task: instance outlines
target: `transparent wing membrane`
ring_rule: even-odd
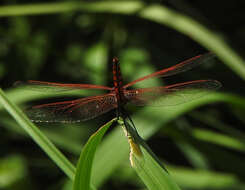
[[[210,91],[215,90],[221,87],[221,86],[220,82],[213,80],[195,80],[197,81],[193,81],[181,83],[176,84],[163,87],[144,88],[133,90],[125,90],[124,95],[128,102],[129,103],[139,106],[151,105],[152,106],[172,106],[187,102],[205,95]]]
[[[19,86],[24,88],[28,90],[31,90],[43,92],[60,92],[73,90],[90,89],[95,89],[108,90],[112,90],[112,88],[110,87],[97,85],[87,84],[68,84],[49,82],[37,81],[33,80],[30,80],[25,82],[19,81],[15,82],[15,86]]]
[[[161,70],[151,74],[135,80],[123,86],[125,88],[134,85],[134,84],[147,79],[157,77],[166,77],[178,74],[189,70],[197,66],[214,58],[215,56],[215,55],[211,53],[206,53],[208,54],[200,55],[196,56],[171,67],[164,69]]]
[[[110,93],[111,94],[107,94],[100,96],[95,96],[79,99],[72,101],[68,101],[60,102],[45,104],[34,106],[27,110],[26,113],[31,120],[35,122],[64,122],[62,123],[78,122],[88,120],[96,117],[113,109],[117,107],[116,98],[114,94]]]

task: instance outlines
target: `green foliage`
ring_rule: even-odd
[[[91,169],[93,164],[93,160],[94,158],[95,152],[102,138],[107,130],[115,120],[112,120],[106,124],[99,129],[96,133],[92,135],[84,147],[79,159],[77,166],[76,172],[73,189],[76,190],[89,190],[90,188]]]
[[[45,189],[110,189],[110,185],[115,189],[154,189],[163,189],[168,190],[179,189],[176,184],[182,189],[216,190],[225,189],[244,190],[245,172],[244,156],[245,144],[244,122],[245,98],[243,87],[245,76],[245,62],[225,40],[221,33],[199,23],[195,17],[187,15],[164,6],[164,2],[145,3],[141,1],[71,1],[44,3],[36,3],[25,4],[19,1],[15,4],[5,1],[5,5],[0,7],[0,50],[0,73],[1,87],[8,88],[5,93],[0,89],[0,135],[1,153],[5,156],[0,159],[0,188],[13,190]],[[194,71],[182,78],[189,80],[190,76],[217,78],[225,86],[222,90],[180,105],[171,107],[149,107],[138,109],[128,107],[140,136],[145,139],[130,143],[120,127],[114,128],[101,140],[112,121],[95,132],[99,126],[112,118],[102,118],[93,122],[86,122],[79,124],[38,124],[38,129],[15,104],[25,108],[29,102],[49,98],[60,98],[66,96],[76,97],[94,95],[98,91],[76,91],[55,93],[35,92],[11,86],[14,81],[27,79],[48,80],[59,82],[89,83],[107,85],[111,84],[110,60],[112,56],[119,56],[121,68],[125,83],[140,77],[178,62],[181,55],[197,55],[192,40],[196,42],[206,49],[215,53],[228,68],[221,64],[204,65],[202,71]],[[162,85],[162,81],[155,79],[143,84],[139,83],[137,87]],[[42,152],[36,153],[37,147],[30,143],[29,137],[49,156],[43,158]],[[155,156],[146,144],[147,140],[159,158]],[[80,154],[77,169],[71,163],[77,160]],[[132,150],[140,146],[142,155]],[[58,174],[57,167],[51,167],[50,160],[62,171]],[[162,162],[167,167],[168,173],[161,167]],[[53,184],[46,184],[48,177]],[[243,32],[237,30],[234,34]],[[130,160],[134,165],[130,167]],[[6,114],[5,109],[11,116]]]
[[[0,101],[1,103],[5,108],[13,117],[17,122],[33,139],[50,157],[67,175],[69,177],[72,179],[74,174],[75,168],[52,143],[33,123],[29,121],[29,120],[20,109],[9,101],[3,91],[0,88]]]
[[[11,188],[11,185],[22,180],[26,177],[27,173],[27,170],[25,160],[21,157],[16,155],[13,155],[9,156],[0,160],[0,188],[3,189]]]

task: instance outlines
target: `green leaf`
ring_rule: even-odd
[[[187,103],[176,106],[168,107],[148,107],[134,115],[132,117],[139,133],[144,139],[147,139],[157,132],[161,128],[169,122],[182,115],[200,106],[214,102],[223,102],[240,107],[245,110],[245,99],[238,96],[228,94],[220,93],[213,93],[209,95],[192,101]],[[128,160],[128,155],[129,151],[127,142],[123,136],[120,129],[116,129],[112,131],[102,143],[97,152],[94,164],[93,170],[99,172],[93,172],[93,177],[92,179],[93,183],[96,187],[101,185],[113,172],[119,165],[121,163]],[[108,163],[111,165],[107,165],[107,169],[103,171],[104,166]],[[120,152],[116,151],[120,148]],[[106,150],[108,152],[105,154]],[[110,151],[107,150],[110,149]]]
[[[200,140],[215,144],[220,145],[225,147],[243,152],[245,152],[245,148],[244,139],[240,139],[242,140],[229,136],[225,135],[211,131],[206,130],[202,129],[201,129],[196,128],[191,130],[191,135],[196,138]]]
[[[84,128],[79,128],[76,126],[69,125],[69,129],[65,127],[59,128],[42,128],[42,132],[50,139],[52,139],[52,142],[58,146],[63,150],[68,151],[77,155],[79,155],[81,151],[81,132],[85,132],[81,129],[86,129]],[[5,119],[3,116],[1,122],[0,120],[1,125],[11,132],[16,133],[20,136],[28,136],[28,134],[20,128],[19,127],[16,123],[12,118],[6,117]],[[75,135],[72,135],[72,142],[71,139],[71,135],[69,134],[74,134],[79,135],[79,137],[75,137]]]
[[[90,137],[88,141],[84,147],[79,159],[77,166],[75,178],[73,188],[75,190],[89,190],[90,188],[91,174],[92,166],[94,158],[95,152],[102,138],[107,130],[112,124],[115,120],[114,118],[113,120],[112,120],[103,126],[95,133]]]
[[[29,120],[25,115],[17,106],[10,102],[2,90],[1,88],[0,90],[0,102],[5,108],[12,116],[17,122],[32,138],[46,153],[64,172],[70,179],[73,179],[75,172],[75,168],[69,160],[62,154],[46,136],[31,122]]]
[[[138,175],[147,187],[148,189],[161,190],[180,190],[176,183],[173,180],[165,168],[160,161],[156,156],[151,150],[145,142],[139,135],[134,127],[126,121],[124,121],[124,124],[125,134],[128,138],[128,141],[130,145],[130,158],[131,166],[134,168]]]
[[[95,159],[94,164],[92,170],[92,183],[97,187],[101,185],[115,170],[119,165],[125,161],[129,164],[128,160],[129,156],[129,147],[126,139],[122,132],[122,130],[120,127],[116,127],[115,129],[108,134],[99,147],[95,156]],[[106,165],[106,171],[104,168]]]
[[[140,134],[146,139],[148,138],[158,131],[160,127],[164,126],[167,122],[171,121],[177,117],[194,109],[199,106],[214,102],[225,102],[231,105],[237,106],[242,109],[245,109],[244,98],[237,96],[229,94],[219,93],[214,93],[209,95],[191,102],[179,105],[179,106],[163,108],[164,107],[154,108],[149,107],[143,110],[132,116],[138,129]],[[95,157],[95,161],[92,169],[92,180],[94,185],[98,186],[105,182],[105,181],[121,163],[128,160],[128,156],[129,150],[127,142],[125,138],[121,132],[120,128],[115,128],[103,141],[101,145],[98,149]],[[42,95],[46,97],[54,95],[50,94],[45,94],[36,93],[34,97],[34,92],[26,93],[26,91],[21,91],[17,89],[9,91],[8,96],[14,101],[20,103],[29,99],[29,100],[37,98],[37,95],[41,97]],[[107,164],[107,170],[103,170],[105,164]],[[109,166],[107,163],[110,163]]]
[[[156,161],[143,147],[142,150],[142,155],[141,159],[137,154],[133,153],[131,158],[134,165],[135,170],[148,189],[161,190],[180,190],[179,188],[172,178]]]
[[[109,13],[131,15],[136,15],[140,17],[160,24],[165,25],[176,30],[186,35],[196,41],[200,44],[208,49],[218,55],[221,60],[242,78],[245,79],[245,71],[244,60],[221,38],[219,34],[212,31],[192,18],[185,15],[181,14],[162,5],[156,4],[148,5],[143,3],[139,1],[100,1],[96,2],[71,2],[49,3],[5,6],[0,7],[0,16],[36,15],[40,14],[61,13],[71,11],[82,11],[94,13]]]
[[[176,142],[175,142],[176,144],[182,152],[192,165],[196,168],[204,169],[208,169],[209,168],[209,164],[208,161],[203,153],[197,148],[191,144],[186,141],[187,140],[179,141],[175,139],[177,138],[173,138]]]
[[[199,120],[204,123],[215,129],[221,130],[222,131],[230,136],[232,136],[238,139],[240,139],[240,141],[244,143],[245,135],[243,132],[238,129],[237,129],[233,126],[230,125],[226,123],[220,118],[216,116],[211,113],[205,113],[207,114],[200,113],[196,111],[195,111],[190,114],[190,115],[196,119]],[[241,104],[243,103],[241,99]]]
[[[244,184],[242,184],[236,176],[232,174],[219,172],[210,171],[199,169],[194,169],[196,170],[181,167],[171,166],[166,167],[168,168],[174,180],[182,187],[188,189],[201,189],[199,190],[208,189],[242,189],[244,188]],[[236,187],[241,187],[239,188]]]

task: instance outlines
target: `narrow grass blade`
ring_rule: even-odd
[[[142,148],[142,155],[140,155],[136,152],[131,150],[131,163],[133,163],[133,167],[137,173],[138,175],[147,187],[148,189],[161,190],[180,190],[180,189],[169,174],[162,167],[154,157],[150,154],[149,153],[146,149]],[[138,145],[133,145],[136,146]]]
[[[129,147],[127,141],[127,140],[122,132],[122,129],[119,127],[115,127],[106,137],[103,141],[99,147],[95,156],[95,161],[92,170],[92,183],[97,187],[101,186],[106,180],[107,179],[111,176],[121,163],[126,162],[128,163]],[[104,168],[106,164],[106,171]]]
[[[203,153],[196,147],[189,143],[184,140],[179,141],[178,139],[177,141],[175,137],[174,139],[176,144],[184,155],[192,165],[194,168],[205,169],[209,169],[210,166],[209,165],[208,161]]]
[[[241,142],[245,143],[245,134],[240,131],[240,130],[235,128],[235,127],[223,122],[223,120],[222,119],[217,117],[210,113],[208,113],[204,114],[200,112],[194,111],[193,113],[192,111],[190,115],[195,119],[199,120],[204,123],[205,123],[211,127],[215,129],[217,129],[222,131],[226,134],[230,135],[228,136],[233,136],[240,140]],[[242,101],[241,102],[242,104]]]
[[[222,102],[239,107],[244,110],[245,108],[245,99],[241,97],[229,94],[221,93],[212,93],[212,94],[196,100],[170,108],[156,108],[148,107],[143,110],[138,112],[137,114],[133,116],[134,121],[137,126],[137,129],[140,135],[145,139],[147,139],[154,134],[161,128],[169,122],[182,115],[189,112],[197,107],[215,102]],[[106,181],[113,172],[123,161],[128,160],[128,152],[129,154],[128,144],[125,138],[121,132],[120,128],[117,128],[109,134],[105,140],[101,144],[96,155],[96,161],[94,164],[93,170],[98,172],[93,172],[93,184],[98,187]],[[105,171],[103,169],[106,163],[110,163]],[[120,152],[116,151],[120,148]],[[107,151],[107,155],[103,153]],[[110,148],[110,151],[107,150]]]
[[[126,121],[124,119],[124,125],[125,133],[128,138],[128,141],[130,145],[130,158],[131,166],[134,168],[138,175],[147,187],[148,189],[161,190],[180,190],[178,186],[173,180],[161,162],[151,150],[145,142],[139,135],[134,127]],[[131,119],[130,122],[132,123]]]
[[[62,154],[46,136],[32,123],[29,120],[25,115],[17,106],[10,102],[2,90],[0,88],[0,102],[5,108],[12,116],[17,122],[32,138],[46,153],[64,172],[70,179],[73,179],[75,172],[75,168],[69,160]]]
[[[84,147],[79,159],[77,166],[74,184],[73,186],[73,190],[90,190],[91,173],[95,152],[102,138],[107,130],[112,124],[115,120],[114,118],[113,120],[112,120],[103,126],[95,133],[90,137],[88,141]]]
[[[192,129],[191,134],[194,137],[200,140],[226,147],[232,149],[243,152],[245,152],[245,147],[244,140],[225,135],[215,132],[207,130],[195,128],[196,129]]]
[[[173,178],[182,188],[189,189],[201,190],[206,189],[220,189],[218,190],[225,189],[244,189],[244,185],[235,174],[222,172],[204,170],[202,169],[190,169],[182,167],[173,166],[169,166],[166,168],[168,168]]]

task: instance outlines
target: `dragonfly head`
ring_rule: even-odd
[[[113,64],[113,71],[114,69],[115,73],[119,71],[117,70],[120,70],[119,65],[119,59],[116,57],[115,56],[112,60]]]
[[[116,57],[115,56],[112,60],[113,64],[117,65],[119,63],[119,59]]]

